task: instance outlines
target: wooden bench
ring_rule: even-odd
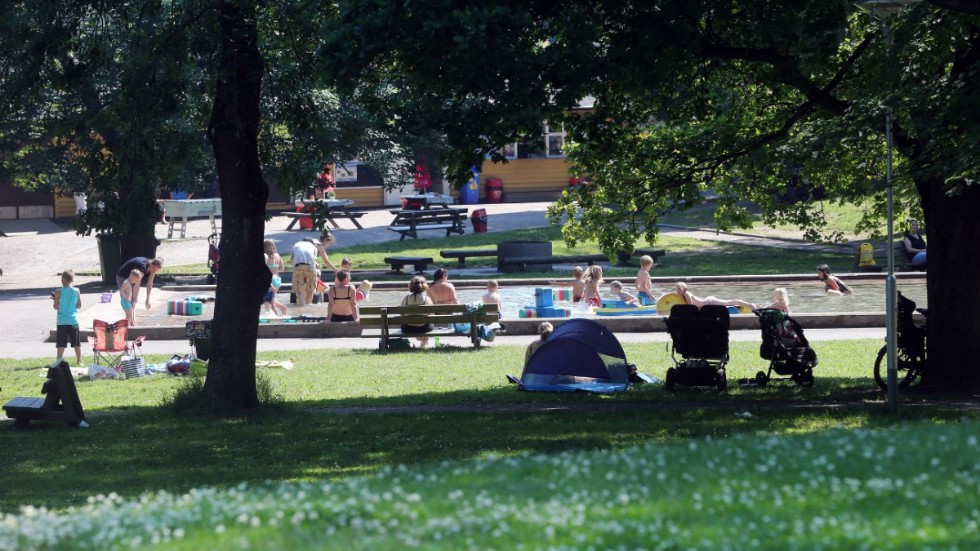
[[[493,323],[499,321],[499,306],[495,304],[486,304],[474,309],[467,305],[429,305],[407,306],[363,306],[359,307],[360,323],[363,328],[361,338],[380,338],[380,352],[386,355],[392,339],[422,336],[457,336],[470,339],[473,346],[479,347],[481,343],[479,332],[479,325]],[[400,327],[402,324],[415,325],[428,324],[435,326],[433,330],[424,334],[403,334]],[[470,324],[469,334],[459,334],[446,325],[454,323]]]
[[[617,266],[631,266],[631,258],[637,258],[646,255],[652,257],[656,265],[659,258],[665,256],[665,250],[661,249],[657,250],[653,249],[634,249],[633,253],[627,253],[624,251],[618,251],[617,254],[618,259]]]
[[[888,251],[886,242],[882,241],[868,241],[859,243],[855,245],[855,252],[854,271],[859,272],[880,272],[887,269],[887,257]],[[904,239],[895,241],[893,245],[894,249],[895,271],[925,271],[927,266],[923,264],[917,265],[910,263],[904,246]],[[873,246],[873,256],[874,264],[861,266],[861,244],[870,242]]]
[[[15,419],[17,425],[26,426],[30,420],[55,421],[63,421],[73,426],[87,427],[83,410],[68,363],[63,361],[56,366],[49,367],[46,380],[42,386],[41,392],[46,397],[16,397],[2,407],[8,418]]]
[[[355,226],[359,229],[364,229],[357,219],[362,217],[367,213],[363,212],[357,212],[347,211],[343,209],[339,210],[334,209],[325,215],[326,220],[336,229],[340,227],[335,220],[335,216],[342,216],[350,219]],[[307,212],[283,212],[282,215],[292,219],[285,229],[288,231],[292,229],[300,219],[311,219],[311,213]]]
[[[401,273],[403,268],[407,265],[412,265],[415,272],[420,273],[424,272],[429,267],[427,266],[435,261],[429,257],[393,256],[395,257],[387,257],[383,259],[384,262],[390,264],[392,267],[392,272]]]
[[[447,238],[453,233],[457,233],[461,235],[465,233],[464,215],[469,209],[452,207],[439,209],[417,210],[406,209],[389,211],[396,216],[387,229],[401,234],[401,241],[408,237],[417,238],[420,230],[445,230]]]
[[[591,266],[598,262],[608,262],[608,258],[603,254],[593,254],[589,255],[555,256],[529,257],[506,257],[500,258],[498,262],[501,267],[508,266],[515,266],[519,268],[521,272],[526,272],[529,265],[573,264],[583,262]]]
[[[471,249],[469,250],[446,250],[440,251],[440,256],[443,258],[454,258],[457,260],[459,268],[466,268],[465,259],[469,257],[497,257],[497,249]]]

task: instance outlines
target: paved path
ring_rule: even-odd
[[[79,236],[49,220],[0,220],[0,230],[8,236],[0,238],[0,305],[0,332],[4,339],[0,357],[13,358],[47,357],[53,354],[54,344],[45,341],[53,324],[54,314],[48,294],[61,283],[57,274],[66,267],[81,271],[99,271],[99,260],[96,237]],[[156,225],[156,235],[163,241],[157,252],[171,266],[206,262],[208,248],[207,237],[211,232],[209,220],[203,219],[188,222],[187,239],[166,239],[167,225]],[[488,229],[491,233],[517,229],[548,226],[545,210],[550,202],[482,204],[469,209],[483,208],[488,212]],[[392,217],[387,209],[370,210],[360,220],[364,230],[356,230],[346,219],[340,219],[341,229],[335,230],[338,245],[345,247],[371,243],[397,241],[400,237],[386,228]],[[823,246],[797,240],[725,233],[668,226],[663,229],[664,234],[680,234],[699,239],[736,242],[755,246],[830,250]],[[311,348],[347,348],[371,346],[371,341],[358,339],[270,339],[259,341],[258,350],[281,350]],[[300,237],[316,235],[313,231],[285,231],[290,219],[276,215],[267,224],[267,237],[274,240],[280,250],[288,250]],[[78,276],[76,283],[83,292],[83,304],[95,304],[104,289],[98,276]],[[171,353],[188,349],[186,341],[147,342],[147,353]],[[813,338],[861,338],[882,336],[884,331],[872,330],[865,332],[850,330],[829,333],[824,337],[814,332]],[[665,339],[667,335],[623,334],[621,340],[655,341]],[[501,337],[498,342],[504,344],[527,344],[533,337]],[[756,331],[746,331],[745,339],[758,339]]]

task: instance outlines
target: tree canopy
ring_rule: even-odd
[[[438,120],[459,159],[490,155],[520,134],[534,134],[541,121],[563,122],[571,137],[567,152],[575,173],[588,175],[592,184],[567,194],[550,209],[555,221],[567,220],[562,231],[569,242],[596,238],[607,251],[631,248],[638,236],[656,239],[660,215],[713,198],[721,226],[744,225],[749,218],[741,200],[750,199],[763,207],[766,221],[789,220],[807,228],[812,239],[819,237],[823,214],[816,199],[849,202],[870,197],[876,201],[861,224],[864,229],[878,225],[886,210],[884,119],[892,113],[897,156],[894,183],[899,213],[923,213],[930,237],[929,304],[951,314],[930,323],[930,382],[980,384],[980,371],[972,366],[980,345],[961,346],[980,330],[974,313],[980,306],[980,293],[961,276],[980,268],[973,256],[958,253],[980,240],[977,137],[980,126],[976,109],[980,31],[975,4],[950,1],[912,3],[888,22],[888,31],[849,1],[710,1],[470,2],[460,5],[426,0],[389,7],[357,2],[342,3],[341,23],[328,38],[328,50],[353,61],[339,72],[347,79],[372,82],[406,96],[432,98],[453,121]],[[481,113],[484,127],[457,138],[454,123]],[[583,115],[570,110],[576,99],[594,96],[595,110]],[[480,46],[474,46],[473,32],[480,33]]]

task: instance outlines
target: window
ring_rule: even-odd
[[[565,136],[564,127],[551,129],[546,123],[544,127],[545,147],[546,157],[551,158],[561,158],[566,156],[563,151]]]

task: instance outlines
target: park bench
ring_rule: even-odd
[[[466,268],[465,259],[469,257],[497,257],[497,249],[469,249],[467,250],[446,250],[440,251],[440,256],[443,258],[454,258],[457,260],[459,268]]]
[[[587,263],[590,267],[599,262],[608,262],[608,258],[603,254],[592,254],[588,255],[552,256],[530,257],[506,257],[498,259],[498,264],[501,268],[508,267],[518,267],[521,272],[526,272],[529,265],[543,265],[564,264]]]
[[[855,245],[855,252],[854,271],[861,272],[880,272],[887,269],[887,253],[888,255],[887,243],[883,241],[868,241],[859,243]],[[926,265],[914,265],[909,262],[904,245],[904,240],[896,240],[893,245],[894,249],[895,271],[926,271]],[[873,248],[872,254],[874,263],[869,265],[861,265],[861,246],[865,243],[870,243]]]
[[[432,258],[428,257],[393,256],[384,258],[383,261],[392,266],[392,272],[401,273],[406,265],[412,265],[415,272],[420,273],[424,272],[429,267],[427,266],[435,261]]]
[[[380,352],[386,355],[392,339],[423,336],[419,334],[403,334],[400,327],[404,324],[413,325],[431,324],[435,327],[424,336],[450,337],[455,336],[469,338],[474,347],[480,347],[479,325],[493,323],[499,321],[499,306],[495,304],[481,305],[475,308],[469,305],[446,305],[381,306],[359,306],[359,312],[362,338],[380,338]],[[470,324],[469,334],[458,334],[449,324]]]
[[[453,233],[464,234],[465,230],[463,214],[467,213],[468,208],[453,208],[447,208],[420,210],[405,209],[389,211],[396,216],[387,229],[401,234],[401,241],[407,237],[418,238],[418,232],[424,230],[445,230],[447,238]]]
[[[617,257],[618,261],[616,265],[621,267],[631,265],[631,259],[647,255],[653,258],[655,265],[660,257],[665,256],[665,250],[661,249],[647,249],[637,248],[639,249],[634,249],[632,253],[627,253],[624,251],[617,251]]]
[[[31,420],[54,421],[63,421],[73,426],[87,427],[83,410],[68,363],[63,361],[57,365],[48,368],[47,377],[42,386],[41,392],[46,397],[15,397],[2,407],[8,418],[15,419],[17,425],[26,426]]]

